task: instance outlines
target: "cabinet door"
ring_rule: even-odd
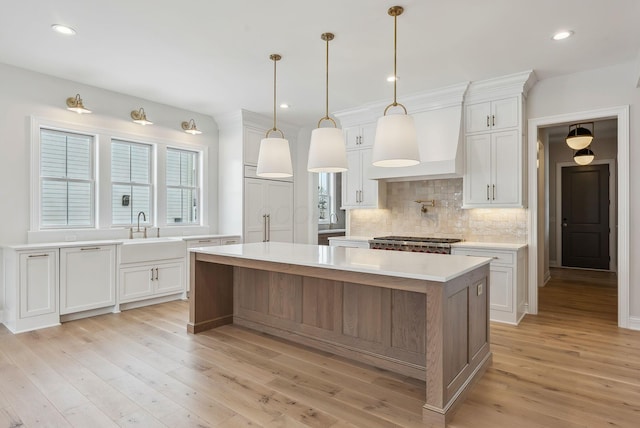
[[[357,207],[360,199],[361,181],[362,174],[361,169],[361,158],[359,150],[352,150],[347,152],[348,171],[342,173],[342,208],[352,208]]]
[[[21,253],[19,256],[19,266],[20,308],[20,318],[30,317],[53,313],[57,312],[58,269],[57,250],[46,250],[41,252]]]
[[[360,150],[361,162],[362,180],[360,201],[359,205],[363,208],[378,208],[378,182],[375,180],[371,180],[367,178],[369,176],[368,172],[371,167],[372,169],[372,148],[368,149]]]
[[[167,263],[159,264],[154,267],[155,271],[154,282],[153,286],[155,295],[171,294],[185,291],[184,277],[185,278],[184,266],[185,266],[184,262],[173,262],[171,263]]]
[[[375,137],[375,133],[377,124],[375,123],[366,124],[361,126],[361,142],[360,147],[373,147]]]
[[[116,272],[115,263],[115,245],[104,246],[73,248],[61,248],[60,253],[60,314],[66,314],[115,305],[115,276]]]
[[[345,144],[347,149],[356,148],[360,146],[360,136],[361,138],[360,130],[360,126],[354,126],[352,127],[347,127],[343,129],[343,131],[345,138]]]
[[[293,242],[293,183],[288,182],[270,181],[266,181],[267,195],[267,209],[266,211],[268,215],[267,222],[268,229],[267,234],[267,240],[277,242]]]
[[[493,171],[491,195],[491,203],[503,205],[521,205],[521,158],[519,144],[518,131],[514,130],[492,134],[492,167]]]
[[[256,179],[252,179],[247,178],[244,181],[244,243],[262,242],[266,239],[265,230],[266,219],[265,221],[266,209],[265,203],[266,197],[266,180]]]
[[[244,164],[250,165],[257,165],[257,162],[259,153],[259,149],[261,141],[265,136],[265,131],[256,129],[248,127],[243,127]]]
[[[518,127],[519,120],[518,97],[509,98],[500,100],[492,101],[491,106],[491,124],[493,130],[498,130]]]
[[[491,110],[491,102],[485,102],[483,103],[471,104],[466,106],[465,111],[465,129],[466,133],[478,132],[490,130],[491,124],[490,120]]]
[[[154,289],[154,283],[155,273],[154,266],[150,265],[144,265],[133,267],[121,268],[119,277],[120,283],[119,290],[120,288],[119,301],[123,303],[138,300],[152,296]]]
[[[466,169],[464,179],[464,197],[465,205],[486,205],[490,204],[491,190],[491,134],[480,134],[478,135],[468,136],[466,140]]]
[[[513,290],[514,286],[513,279],[513,268],[505,266],[496,266],[492,263],[490,270],[490,311],[498,311],[511,313],[514,309],[513,302]],[[500,321],[500,317],[492,317],[492,319],[496,318]]]

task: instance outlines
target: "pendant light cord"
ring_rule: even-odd
[[[387,106],[384,111],[385,116],[387,112],[391,107],[401,107],[404,111],[404,115],[408,114],[407,110],[405,106],[397,102],[397,16],[402,14],[404,10],[401,6],[393,6],[388,10],[388,14],[394,18],[394,40],[393,44],[394,48],[393,73],[393,103]]]
[[[284,134],[281,130],[277,128],[277,124],[276,117],[277,111],[276,107],[277,103],[276,99],[277,89],[277,68],[276,64],[282,57],[278,54],[271,54],[269,59],[273,60],[274,65],[273,82],[273,128],[267,131],[266,138],[269,138],[269,134],[272,132],[279,132],[282,137],[280,138],[285,138]]]
[[[331,33],[323,33],[320,38],[326,42],[325,55],[326,53],[325,62],[325,116],[319,120],[317,128],[320,128],[322,121],[326,120],[332,122],[334,127],[338,127],[336,123],[333,119],[329,117],[329,41],[333,40],[335,34]]]

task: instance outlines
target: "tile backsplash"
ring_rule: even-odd
[[[385,209],[361,209],[351,210],[348,217],[348,231],[349,235],[366,236],[398,235],[409,236],[428,236],[448,238],[461,238],[467,241],[510,243],[527,243],[527,209],[508,208],[462,209],[462,178],[452,179],[400,182],[387,182],[387,204]],[[421,213],[421,205],[415,200],[435,200],[435,207],[427,206],[427,213]]]

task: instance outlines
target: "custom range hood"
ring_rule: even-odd
[[[412,113],[416,127],[421,163],[416,166],[392,168],[381,168],[370,165],[363,165],[365,178],[392,181],[401,181],[427,179],[462,177],[464,172],[464,142],[463,119],[463,102],[469,83],[464,83],[433,91],[425,92],[403,97],[403,103]],[[380,109],[381,102],[368,105],[356,110],[347,110],[335,113],[336,117],[340,119],[343,129],[353,126],[375,121],[375,115]]]

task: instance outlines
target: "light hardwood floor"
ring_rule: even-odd
[[[223,427],[246,426],[287,427],[420,427],[421,406],[424,401],[424,383],[231,326],[195,335],[186,334],[187,302],[171,303],[66,323],[62,326],[14,336],[0,326],[0,427],[70,426],[95,428],[104,426],[171,427]],[[474,387],[449,427],[565,427],[640,427],[640,332],[617,329],[615,275],[554,269],[553,278],[540,294],[540,315],[526,317],[518,327],[492,323],[493,365]]]

